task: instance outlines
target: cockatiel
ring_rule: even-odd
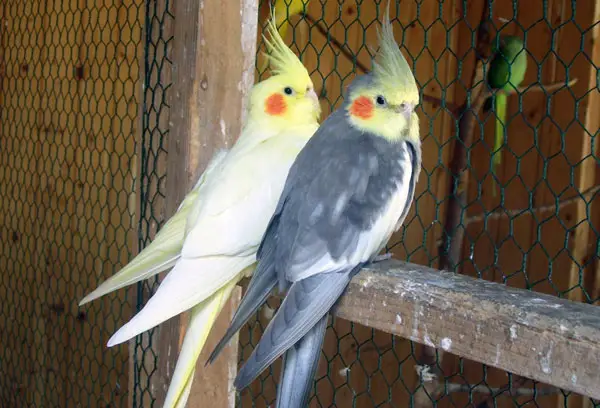
[[[287,32],[290,25],[289,20],[294,16],[304,12],[308,8],[309,0],[275,0],[274,6],[271,12],[272,18],[274,18],[278,31],[280,37],[284,40],[286,39]],[[260,72],[265,71],[268,61],[266,59],[261,67]]]
[[[492,58],[487,77],[487,82],[490,87],[495,90],[510,91],[520,86],[525,77],[527,66],[527,53],[524,48],[524,43],[521,38],[514,36],[502,36],[497,39],[499,44],[494,46]],[[492,98],[494,99],[496,119],[495,134],[495,140],[492,152],[492,173],[495,174],[496,168],[501,162],[502,158],[502,154],[501,149],[504,141],[507,99],[507,94],[503,92],[496,92],[494,97],[489,98],[485,105],[485,110],[491,109],[492,103]]]
[[[355,80],[348,89],[343,106],[326,119],[295,160],[276,209],[260,246],[257,266],[248,288],[226,334],[211,356],[211,362],[231,337],[266,300],[270,292],[277,284],[280,291],[288,291],[280,307],[270,322],[257,346],[237,375],[235,386],[239,389],[246,387],[266,368],[285,352],[284,363],[277,396],[277,408],[301,408],[306,407],[326,328],[328,313],[345,290],[351,279],[362,267],[375,259],[390,237],[402,224],[412,203],[421,165],[421,145],[419,135],[419,120],[414,108],[419,104],[419,91],[410,68],[395,42],[388,11],[379,38],[380,47],[372,72]]]
[[[249,111],[241,135],[233,147],[227,153],[218,153],[192,192],[185,199],[175,216],[166,224],[153,243],[120,272],[84,299],[83,303],[131,283],[144,279],[168,268],[174,266],[143,309],[109,339],[108,346],[120,344],[178,314],[193,307],[191,319],[164,407],[183,407],[192,382],[195,363],[215,320],[237,282],[253,270],[259,245],[283,188],[286,177],[296,156],[317,129],[321,108],[308,72],[296,56],[279,37],[273,21],[268,26],[270,40],[266,40],[273,76],[254,86],[250,94]]]

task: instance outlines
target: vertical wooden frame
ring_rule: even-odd
[[[256,50],[258,0],[240,0],[228,2],[208,2],[193,0],[184,0],[175,2],[173,11],[177,21],[174,30],[172,68],[173,87],[170,92],[170,114],[167,174],[167,193],[166,206],[167,216],[172,215],[217,150],[231,146],[238,136],[243,124],[247,96],[254,81],[254,65]],[[231,374],[237,365],[237,342],[233,340],[222,356],[214,365],[204,368],[204,352],[200,357],[188,404],[188,408],[205,406],[206,401],[210,401],[212,407],[233,407],[235,403]],[[154,374],[152,382],[159,407],[163,403],[177,360],[179,347],[182,342],[188,319],[186,318],[175,317],[161,325],[156,350],[158,357],[158,371]],[[205,349],[209,351],[225,328],[240,299],[241,290],[237,288],[215,324],[215,332],[209,337]]]

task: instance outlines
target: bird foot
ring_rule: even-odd
[[[385,253],[380,255],[378,255],[375,257],[373,259],[370,263],[373,264],[381,262],[392,258],[393,254],[394,253],[388,252]]]

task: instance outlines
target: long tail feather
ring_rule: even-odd
[[[179,258],[183,243],[185,223],[188,211],[179,211],[169,220],[159,232],[152,243],[146,247],[128,264],[116,274],[105,281],[97,288],[82,299],[79,304],[80,306],[114,291],[132,284],[149,278],[172,267]]]
[[[217,357],[230,340],[241,328],[248,320],[264,303],[277,283],[277,278],[274,267],[270,266],[262,271],[256,270],[253,275],[247,290],[224,336],[219,342],[211,354],[206,364],[211,364]]]
[[[184,407],[187,401],[186,388],[190,388],[194,374],[197,360],[203,348],[212,327],[220,312],[229,298],[238,280],[237,278],[227,284],[218,292],[208,299],[193,308],[189,325],[182,346],[171,382],[168,390],[163,408],[167,408]]]
[[[210,364],[215,360],[231,338],[266,301],[269,295],[277,283],[278,279],[273,258],[274,254],[274,246],[268,243],[275,242],[267,238],[267,242],[264,239],[257,252],[257,259],[261,260],[259,268],[255,270],[245,293],[239,305],[225,334],[211,354],[206,364]],[[265,233],[265,237],[269,237],[273,235],[279,222],[279,216],[274,216],[269,225]]]
[[[243,257],[213,257],[190,259],[181,259],[161,283],[158,289],[141,311],[122,327],[109,339],[108,346],[111,347],[128,340],[147,330],[152,328],[178,314],[182,313],[207,299],[236,277],[239,273],[255,261],[255,255],[250,255]]]
[[[327,315],[329,311],[339,298],[346,288],[351,278],[351,271],[314,275],[293,284],[277,312],[267,327],[254,351],[239,371],[235,381],[236,389],[241,390],[247,386],[268,366],[297,342],[320,321],[322,317]]]
[[[192,370],[185,384],[185,386],[174,408],[186,408],[187,402],[188,399],[191,392],[191,387],[193,383],[193,379],[195,374],[195,370]]]
[[[146,247],[120,271],[105,281],[97,288],[80,301],[80,306],[121,288],[149,278],[174,266],[179,258],[183,245],[186,224],[188,215],[199,194],[199,188],[209,174],[213,172],[217,165],[222,162],[228,152],[225,148],[217,151],[207,166],[206,170],[199,178],[192,190],[186,196],[175,213],[158,232],[154,240]]]
[[[321,350],[326,331],[328,318],[328,314],[326,314],[304,337],[286,352],[283,361],[283,366],[277,391],[276,408],[303,408],[307,406],[310,394],[321,353]]]

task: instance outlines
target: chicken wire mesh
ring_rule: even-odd
[[[423,96],[420,108],[424,163],[413,207],[402,230],[391,239],[388,248],[397,258],[593,304],[600,304],[598,269],[599,238],[598,220],[591,206],[599,204],[596,178],[598,174],[597,121],[585,113],[596,91],[596,58],[593,54],[597,17],[587,14],[592,3],[557,1],[513,2],[419,1],[403,0],[390,7],[398,41],[413,68]],[[331,319],[311,399],[310,407],[499,406],[598,406],[598,402],[489,367],[438,353],[407,341],[342,319]],[[287,0],[279,23],[289,24],[286,40],[299,55],[310,72],[323,105],[323,117],[341,104],[343,92],[353,78],[369,69],[376,41],[376,28],[385,11],[386,1],[303,1],[300,8],[297,1]],[[524,80],[509,97],[501,167],[491,173],[496,105],[484,110],[481,105],[492,90],[487,84],[494,58],[492,46],[500,44],[497,34],[524,38],[527,68]],[[266,407],[274,405],[280,366],[278,361],[240,395],[239,406]],[[240,363],[249,357],[279,302],[273,299],[240,336]],[[258,57],[258,78],[266,77],[265,66]]]
[[[106,333],[114,331],[131,313],[131,304],[121,295],[110,296],[81,310],[77,303],[87,291],[128,261],[134,224],[137,180],[135,135],[138,127],[138,79],[140,75],[138,52],[142,37],[144,8],[132,1],[7,1],[0,2],[0,190],[3,197],[0,204],[0,269],[0,407],[127,406],[128,353],[126,348],[108,350],[103,346]]]
[[[163,223],[168,139],[171,28],[176,19],[170,1],[47,1],[43,3],[7,1],[0,4],[0,144],[1,238],[0,265],[5,271],[0,279],[0,406],[127,406],[130,397],[135,407],[155,406],[157,366],[154,330],[136,338],[130,367],[128,346],[106,349],[105,340],[143,305],[157,285],[156,280],[136,285],[134,292],[111,294],[81,310],[76,301],[130,260],[135,243],[145,246]],[[461,273],[598,305],[600,297],[597,191],[599,172],[596,138],[598,123],[590,113],[596,94],[595,2],[558,0],[512,1],[402,0],[391,9],[398,41],[413,67],[424,98],[419,110],[425,159],[416,199],[404,228],[388,245],[397,258],[437,267],[451,265],[443,256],[452,250],[448,237],[465,234],[451,267]],[[330,324],[310,405],[316,407],[493,406],[599,406],[595,401],[448,355],[429,355],[418,344],[336,318]],[[283,13],[291,25],[285,38],[310,70],[326,114],[341,103],[344,88],[369,65],[378,22],[386,4],[378,1],[305,0],[301,14]],[[483,15],[491,38],[499,30],[525,39],[528,67],[522,90],[509,98],[507,135],[497,176],[490,172],[495,113],[476,109],[476,54],[485,54],[478,29]],[[279,361],[239,396],[238,406],[268,407],[274,404]],[[240,362],[249,356],[278,303],[272,300],[240,334]],[[464,106],[479,113],[469,134],[461,130]],[[456,171],[457,146],[465,146],[466,171]],[[435,389],[423,387],[428,371],[438,375]],[[433,357],[434,366],[419,377],[415,368]],[[269,2],[262,0],[259,24],[263,29]],[[264,78],[265,68],[260,55],[257,60],[257,79]],[[449,212],[457,213],[456,224],[446,224]],[[141,100],[137,90],[139,81],[144,82]],[[491,14],[482,13],[484,5],[491,6]]]
[[[173,38],[168,29],[174,22],[172,11],[172,3],[168,0],[149,0],[145,2],[145,16],[144,66],[142,110],[142,125],[140,158],[141,162],[140,213],[138,229],[138,243],[140,249],[145,247],[153,238],[165,221],[166,161],[169,126],[168,90],[171,84],[170,69],[172,63],[169,57]],[[144,407],[155,406],[156,390],[152,385],[158,365],[156,350],[151,346],[156,329],[152,329],[136,337],[133,352],[133,387],[132,403],[133,407]],[[136,312],[140,310],[158,286],[158,277],[136,284]]]

